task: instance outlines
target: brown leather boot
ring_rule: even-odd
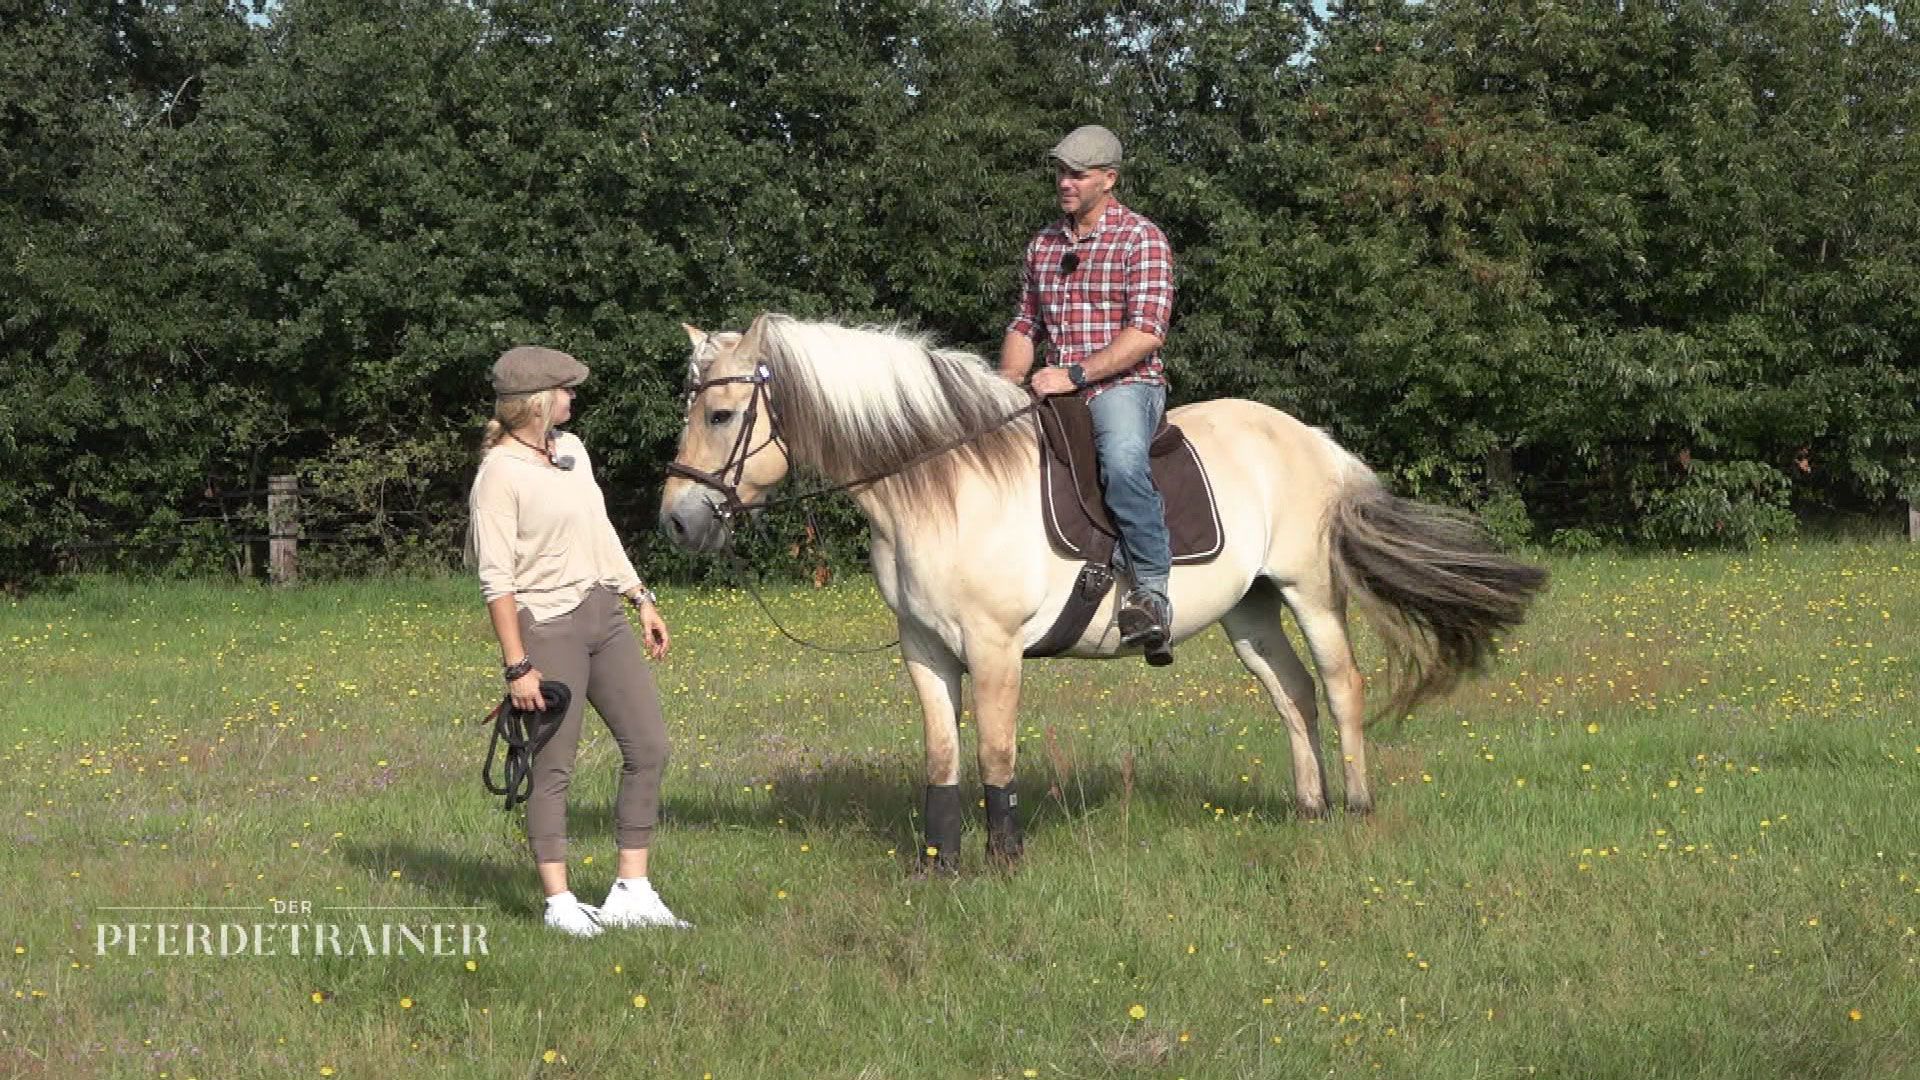
[[[1172,662],[1170,647],[1170,606],[1168,601],[1151,592],[1136,588],[1127,594],[1118,612],[1118,623],[1121,645],[1141,645],[1150,664],[1161,666]]]

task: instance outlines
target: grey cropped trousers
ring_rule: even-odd
[[[608,727],[621,753],[622,767],[614,809],[616,840],[619,849],[648,848],[658,817],[660,788],[669,748],[659,695],[649,664],[624,614],[621,598],[611,589],[593,588],[579,606],[565,614],[536,624],[524,608],[518,613],[523,644],[544,679],[564,683],[572,693],[567,713],[559,728],[534,759],[526,820],[530,845],[536,862],[562,862],[566,853],[566,799],[572,777],[586,704],[591,703]]]

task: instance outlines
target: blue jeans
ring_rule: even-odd
[[[1171,565],[1170,540],[1161,496],[1153,482],[1149,466],[1149,446],[1165,412],[1166,386],[1151,384],[1124,384],[1104,390],[1089,402],[1104,500],[1119,532],[1127,564],[1137,586],[1166,598]]]

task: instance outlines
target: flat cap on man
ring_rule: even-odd
[[[556,388],[577,386],[589,376],[589,368],[570,355],[554,349],[536,346],[519,346],[504,352],[492,366],[492,384],[497,395],[527,394]]]
[[[1099,125],[1086,125],[1073,130],[1054,147],[1049,156],[1070,169],[1083,170],[1098,168],[1117,168],[1122,160],[1122,147],[1120,141],[1109,129]]]

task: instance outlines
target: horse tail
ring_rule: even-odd
[[[1388,649],[1392,698],[1380,715],[1405,716],[1413,706],[1452,687],[1463,674],[1480,670],[1493,652],[1495,635],[1519,624],[1548,579],[1547,570],[1505,556],[1477,521],[1467,514],[1395,496],[1370,475],[1347,480],[1330,510],[1329,533],[1331,561],[1337,585],[1359,600]]]

